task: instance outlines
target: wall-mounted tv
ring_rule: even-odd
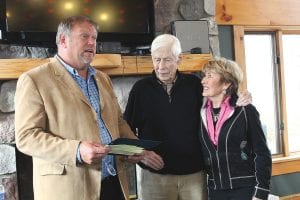
[[[153,0],[0,0],[0,19],[1,43],[18,44],[32,46],[55,46],[55,37],[58,25],[61,20],[66,17],[78,14],[88,16],[98,23],[100,27],[98,38],[98,42],[115,42],[119,43],[123,46],[131,46],[149,45],[154,37],[155,33],[154,16],[154,5]]]

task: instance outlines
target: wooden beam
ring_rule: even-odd
[[[19,77],[20,75],[26,71],[35,67],[43,64],[49,62],[50,58],[38,59],[23,58],[19,58],[17,59],[0,59],[0,79],[15,79]],[[121,55],[117,54],[97,54],[91,64],[97,69],[116,68],[118,68],[122,66]]]
[[[118,75],[126,75],[149,74],[152,72],[153,68],[151,56],[122,56],[118,54],[97,54],[91,65],[100,70],[108,74],[113,76]],[[18,59],[0,59],[0,79],[16,79],[23,73],[28,70],[45,63],[49,62],[49,58],[43,59],[36,59],[20,58]],[[193,72],[201,70],[204,63],[211,59],[211,54],[183,54],[183,58],[181,63],[178,69],[183,72]]]
[[[195,72],[201,70],[202,66],[206,63],[207,63],[207,61],[212,59],[212,57],[210,54],[198,54],[202,57],[196,55],[199,55],[197,54],[183,54],[182,56],[182,60],[179,67],[179,71],[190,72]]]

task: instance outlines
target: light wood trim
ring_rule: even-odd
[[[35,66],[38,66],[45,63],[49,61],[49,59],[0,59],[0,79],[14,79],[18,78],[20,74],[31,69]]]
[[[246,31],[283,31],[283,33],[292,32],[298,32],[299,34],[300,26],[265,26],[261,25],[259,26],[243,26]]]
[[[212,57],[210,54],[202,54],[202,56],[200,57],[193,56],[196,54],[183,54],[181,60],[179,67],[179,71],[194,72],[199,71],[199,66],[203,67],[202,66],[209,60],[213,58]]]
[[[280,200],[300,200],[300,194],[295,194],[291,195],[282,197],[280,197]]]
[[[121,66],[120,66],[116,68],[103,68],[99,67],[98,69],[112,76],[121,75],[132,75],[137,74],[136,56],[122,56],[121,62],[122,62]]]
[[[282,109],[281,113],[282,117],[282,121],[284,125],[284,130],[279,132],[283,134],[281,140],[282,138],[282,148],[283,152],[282,152],[284,156],[288,156],[290,155],[289,151],[288,132],[287,126],[288,128],[287,116],[285,88],[285,79],[283,67],[284,67],[283,47],[282,42],[282,31],[280,30],[278,31],[276,31],[276,39],[277,55],[279,58],[279,69],[278,67],[279,75],[279,90],[280,104],[281,102],[280,107]]]
[[[146,74],[150,74],[153,69],[152,63],[151,56],[122,56],[118,54],[97,54],[91,65],[112,76],[117,75],[127,75]],[[45,59],[30,59],[26,58],[24,59],[0,59],[0,79],[16,79],[23,73],[28,70],[47,62],[49,62],[49,58]],[[209,54],[182,54],[183,59],[179,67],[179,71],[186,72],[193,72],[201,70],[203,64],[210,60],[212,56]]]
[[[93,66],[96,68],[102,69],[105,68],[117,68],[122,66],[122,58],[120,54],[96,54],[91,64]]]
[[[241,84],[239,89],[244,92],[247,88],[247,81],[246,66],[245,55],[244,36],[244,27],[242,26],[235,26],[233,27],[234,43],[235,61],[237,62],[242,69],[243,73],[243,80]]]
[[[139,56],[136,61],[137,63],[137,73],[140,74],[149,74],[147,73],[152,72],[153,68],[152,60],[151,56]]]
[[[0,59],[0,79],[15,79],[19,77],[22,73],[42,64],[49,62],[50,58],[38,59],[23,58],[19,58],[17,59]],[[122,66],[121,55],[117,54],[96,54],[94,59],[92,63],[91,63],[96,69],[115,68],[119,68]]]
[[[294,156],[291,156],[279,158],[273,158],[272,161],[272,176],[287,174],[291,173],[300,172],[300,156],[298,155]]]
[[[230,25],[300,25],[300,0],[216,0],[216,18],[217,24]]]

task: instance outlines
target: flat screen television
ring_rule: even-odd
[[[98,42],[120,43],[123,46],[138,46],[149,45],[153,39],[155,34],[154,15],[154,4],[153,0],[0,0],[0,20],[1,42],[4,43],[33,46],[49,46],[56,47],[55,39],[58,23],[64,18],[74,15],[84,15],[89,17],[99,24]]]

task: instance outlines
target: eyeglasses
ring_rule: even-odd
[[[112,176],[116,176],[117,174],[117,172],[113,165],[110,163],[108,163],[104,161],[105,166],[108,173]]]
[[[104,161],[104,164],[109,175],[114,176],[115,176],[125,171],[126,170],[130,170],[129,168],[131,167],[129,166],[133,164],[127,163],[122,164],[124,165],[121,169],[117,171],[113,165],[111,163],[107,162]]]

